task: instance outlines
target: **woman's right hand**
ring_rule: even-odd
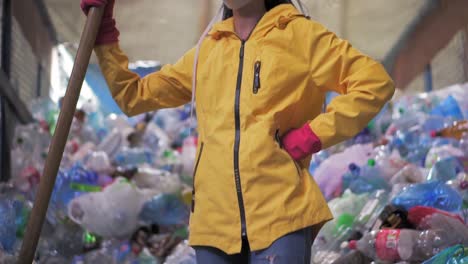
[[[97,7],[106,6],[108,2],[108,0],[81,0],[80,3],[81,8],[86,15],[88,14],[90,8],[93,7]]]
[[[96,41],[96,45],[108,44],[118,42],[119,31],[117,30],[115,20],[113,17],[113,11],[115,0],[80,0],[80,5],[83,12],[87,15],[91,7],[104,7],[105,8],[101,23],[99,32]]]

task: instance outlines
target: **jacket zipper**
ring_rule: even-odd
[[[235,98],[235,131],[234,154],[234,172],[238,203],[240,211],[241,229],[241,234],[244,239],[247,236],[246,227],[245,211],[242,193],[239,168],[239,157],[240,135],[240,97],[242,81],[244,60],[245,41],[242,39],[239,58],[240,59],[238,72],[236,89]]]
[[[253,93],[256,94],[257,94],[259,89],[260,89],[261,84],[260,79],[261,61],[257,61],[255,62],[254,71],[254,76]]]
[[[281,149],[285,151],[287,151],[283,149],[283,146],[280,137],[280,132],[278,128],[275,133],[275,140],[278,144]],[[294,164],[296,168],[298,176],[300,177],[302,175],[300,166],[299,165],[292,157],[290,157]],[[290,154],[288,153],[287,153],[288,155]]]
[[[200,152],[197,158],[196,164],[194,170],[193,177],[193,181],[192,198],[191,207],[191,211],[193,214],[195,207],[195,179],[198,168],[199,163],[201,158],[204,146],[204,143],[202,142],[201,141]]]

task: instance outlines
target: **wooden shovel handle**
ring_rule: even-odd
[[[52,192],[61,161],[75,111],[77,103],[93,49],[104,11],[103,7],[97,8],[92,7],[88,15],[85,26],[81,36],[78,50],[71,75],[58,120],[55,132],[52,139],[45,165],[42,177],[40,181],[33,208],[31,212],[19,257],[18,263],[23,264],[31,264],[33,261],[38,242]]]

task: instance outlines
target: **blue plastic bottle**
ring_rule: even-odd
[[[433,181],[431,182],[423,183],[411,185],[406,188],[392,200],[392,204],[403,207],[408,210],[415,206],[427,206],[451,212],[459,211],[461,209],[463,202],[462,198],[457,191],[440,181]]]
[[[16,240],[16,227],[15,223],[16,219],[15,213],[15,209],[12,201],[6,200],[0,200],[0,247],[8,253],[12,253]]]
[[[433,180],[446,182],[455,179],[459,173],[464,171],[464,169],[463,165],[459,159],[455,157],[451,157],[436,162],[429,172],[427,179],[429,181],[435,181]]]
[[[188,209],[178,196],[170,194],[163,194],[152,197],[153,198],[145,203],[140,213],[139,219],[148,224],[157,224],[161,226],[183,225],[188,223],[189,213]]]
[[[447,117],[452,117],[456,119],[457,120],[462,120],[463,118],[463,114],[456,100],[453,96],[449,95],[447,98],[438,105],[434,107],[430,113],[432,115]]]

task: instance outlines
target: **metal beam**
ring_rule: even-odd
[[[13,117],[11,116],[9,107],[7,107],[8,99],[0,92],[0,181],[7,181],[11,176],[11,162],[10,141],[9,137],[11,129],[10,122],[13,122]],[[2,34],[1,38],[2,43],[1,58],[0,64],[1,68],[0,72],[5,76],[7,82],[10,74],[11,58],[10,52],[11,48],[11,33],[12,23],[11,4],[11,0],[3,0],[2,19]]]
[[[403,89],[417,76],[422,73],[437,53],[446,46],[458,31],[468,24],[468,1],[464,0],[428,0],[426,5],[423,9],[420,14],[410,25],[397,43],[384,60],[384,65],[395,81],[397,88]]]

